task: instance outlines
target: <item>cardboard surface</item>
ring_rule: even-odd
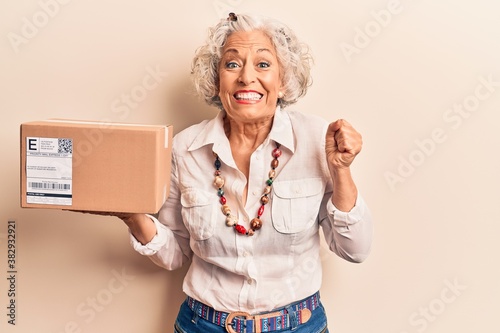
[[[127,124],[66,120],[47,120],[21,124],[21,207],[34,208],[80,210],[87,211],[155,213],[160,209],[169,191],[171,160],[172,126]]]

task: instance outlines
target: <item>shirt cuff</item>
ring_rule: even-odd
[[[330,217],[333,222],[334,226],[344,228],[348,230],[350,225],[356,224],[363,219],[366,207],[363,198],[358,194],[354,207],[348,212],[341,211],[333,204],[332,199],[328,200],[327,207],[327,211]]]
[[[146,214],[155,224],[157,231],[156,235],[152,239],[149,243],[143,245],[135,238],[129,230],[130,242],[134,249],[136,251],[142,255],[151,256],[157,253],[167,242],[167,234],[165,230],[163,225],[154,217],[150,215]]]

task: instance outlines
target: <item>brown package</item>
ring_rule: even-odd
[[[161,207],[169,192],[171,160],[172,126],[127,124],[53,119],[44,121],[29,122],[21,124],[21,207],[91,211],[114,212],[156,213]]]

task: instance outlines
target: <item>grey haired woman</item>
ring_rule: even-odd
[[[190,261],[190,267],[183,284],[187,299],[181,306],[175,325],[175,332],[257,332],[282,332],[315,333],[328,332],[327,319],[319,295],[322,277],[320,254],[320,229],[331,251],[350,262],[362,262],[371,250],[372,224],[368,210],[351,176],[350,165],[363,146],[361,136],[347,121],[342,119],[329,123],[318,117],[286,109],[305,94],[311,83],[310,73],[311,59],[308,50],[287,26],[273,19],[232,14],[210,29],[206,44],[197,49],[192,68],[195,87],[204,101],[221,109],[216,117],[188,128],[175,135],[172,156],[171,191],[157,218],[143,214],[124,214],[118,215],[128,226],[134,248],[160,266],[173,271]]]

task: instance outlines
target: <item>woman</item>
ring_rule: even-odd
[[[319,231],[321,227],[331,250],[348,261],[361,262],[368,256],[371,243],[372,226],[367,207],[358,193],[350,172],[350,165],[361,149],[361,136],[346,120],[338,120],[330,124],[317,117],[283,110],[305,94],[310,82],[310,56],[294,34],[284,25],[273,20],[244,15],[231,15],[210,30],[207,44],[197,50],[193,65],[194,80],[198,91],[209,104],[219,107],[220,111],[216,118],[190,127],[176,135],[173,146],[170,195],[156,218],[142,214],[120,215],[129,228],[134,249],[168,270],[179,268],[191,259],[191,264],[182,286],[188,297],[181,307],[175,326],[175,332],[288,332],[311,333],[328,332],[326,316],[318,294],[322,278]]]

